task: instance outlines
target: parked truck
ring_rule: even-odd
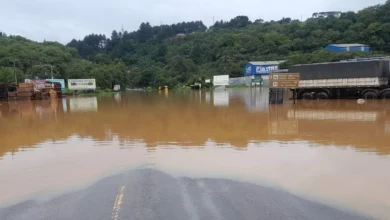
[[[353,98],[357,99],[361,98],[366,99],[390,99],[390,64],[389,60],[367,60],[365,61],[337,62],[331,63],[317,63],[313,64],[297,65],[290,67],[289,72],[292,73],[300,73],[299,87],[295,89],[297,99],[325,99],[348,98]]]

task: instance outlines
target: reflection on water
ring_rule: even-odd
[[[229,106],[229,101],[232,99],[241,100],[244,104],[247,110],[252,111],[268,111],[268,88],[262,88],[256,87],[258,88],[247,89],[243,89],[225,90],[221,89],[213,92],[205,92],[205,99],[206,103],[210,103],[211,95],[213,100],[214,106]]]
[[[75,97],[69,99],[70,110],[71,112],[86,111],[96,111],[98,110],[97,97]],[[118,96],[113,96],[116,97]]]
[[[308,102],[300,102],[296,106],[280,105],[270,106],[270,134],[288,134],[290,135],[280,136],[278,140],[288,140],[294,138],[311,141],[321,144],[327,145],[350,146],[359,151],[369,151],[385,155],[390,154],[390,147],[389,143],[390,139],[389,133],[387,128],[390,123],[390,102],[384,101],[373,101],[364,105],[357,104],[355,100],[333,100],[335,101],[316,102],[318,101]]]
[[[231,96],[232,98],[236,98],[242,100],[243,103],[244,101],[245,106],[248,111],[268,111],[268,90],[267,88],[257,87],[258,88],[246,89],[242,89],[230,90]]]
[[[106,97],[73,97],[63,100],[49,101],[2,102],[0,107],[0,188],[5,193],[0,193],[0,204],[6,204],[49,193],[60,193],[90,184],[102,177],[129,168],[148,166],[180,176],[226,178],[276,186],[300,195],[353,209],[389,220],[390,196],[389,186],[390,182],[390,144],[390,102],[374,101],[359,106],[355,101],[298,102],[298,104],[268,105],[266,89],[257,88],[226,90],[211,92],[158,93],[136,92]]]
[[[227,91],[222,90],[220,91],[217,90],[213,92],[213,96],[214,106],[228,106],[229,104],[229,92]]]

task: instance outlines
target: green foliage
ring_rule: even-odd
[[[22,79],[22,74],[21,70],[8,67],[0,67],[0,83],[15,83],[16,81],[20,82]]]
[[[240,84],[242,85],[229,85],[225,87],[227,88],[245,88],[249,87],[245,84]]]
[[[113,91],[112,89],[107,88],[103,88],[97,87],[95,91],[81,91],[67,90],[63,91],[63,95],[69,96],[78,95],[107,95],[115,93],[119,93],[117,91]]]
[[[96,78],[97,86],[103,89],[112,89],[114,85],[119,84],[123,88],[156,88],[160,86],[169,86],[169,88],[186,88],[196,82],[201,83],[215,75],[222,74],[228,74],[232,77],[238,77],[243,75],[243,67],[249,61],[274,60],[286,60],[280,68],[287,68],[291,65],[318,62],[331,62],[351,58],[369,56],[369,54],[356,52],[352,53],[335,53],[323,50],[326,45],[333,43],[359,43],[371,45],[372,53],[390,54],[390,0],[384,4],[366,8],[358,12],[345,12],[338,18],[331,16],[324,18],[310,18],[303,22],[284,17],[278,21],[265,21],[259,18],[253,22],[249,20],[247,16],[238,16],[228,21],[218,21],[212,26],[208,28],[200,21],[190,22],[183,22],[171,25],[152,26],[147,22],[142,23],[138,30],[131,32],[114,30],[109,38],[101,34],[91,34],[86,36],[81,40],[73,40],[65,46],[54,42],[37,43],[18,36],[7,36],[0,32],[0,82],[13,82],[12,73],[17,72],[18,79],[29,78],[49,78],[53,69],[53,77],[66,79],[73,78]]]
[[[191,88],[192,87],[180,84],[178,84],[173,88],[176,90],[190,90]]]

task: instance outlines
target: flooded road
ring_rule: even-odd
[[[356,100],[320,101],[292,103],[268,106],[268,90],[258,88],[208,92],[135,92],[107,97],[72,97],[58,101],[16,102],[0,102],[0,207],[7,207],[32,199],[43,201],[92,186],[102,180],[129,171],[143,169],[161,172],[174,178],[206,179],[206,184],[210,179],[229,180],[254,184],[288,192],[299,197],[337,208],[381,219],[390,219],[390,101],[370,101],[363,105],[357,105]],[[118,185],[113,197],[117,196]]]

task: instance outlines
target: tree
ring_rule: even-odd
[[[199,44],[195,44],[192,49],[190,54],[190,58],[192,59],[195,64],[201,64],[202,60],[202,52],[201,48]]]
[[[53,65],[56,77],[69,78],[96,78],[100,88],[111,88],[116,84],[120,84],[124,87],[145,87],[166,84],[172,87],[191,84],[200,77],[211,77],[216,74],[228,74],[232,77],[243,76],[243,66],[249,61],[264,60],[286,60],[285,66],[301,63],[324,62],[331,62],[358,56],[370,56],[366,53],[359,54],[351,53],[334,53],[322,50],[327,44],[346,43],[360,43],[370,45],[374,53],[390,54],[390,0],[384,4],[370,7],[357,12],[344,12],[339,18],[332,16],[317,18],[310,18],[305,21],[293,20],[287,16],[275,21],[265,21],[258,18],[253,24],[246,15],[241,15],[226,21],[218,21],[209,29],[200,21],[180,22],[175,24],[152,26],[147,22],[142,23],[137,30],[129,32],[125,30],[121,31],[113,30],[108,38],[104,34],[94,33],[87,35],[82,39],[73,39],[65,46],[55,42],[46,41],[42,43],[34,42],[20,36],[6,36],[0,33],[0,67],[11,68],[15,67],[21,71],[22,77],[46,77],[48,72],[47,65]],[[9,80],[3,77],[4,82]]]
[[[278,22],[278,23],[283,24],[287,24],[292,22],[292,19],[290,18],[284,18],[284,17],[279,21]]]
[[[106,64],[106,65],[111,63],[111,58],[106,54],[98,53],[100,54],[96,54],[93,59],[93,63],[94,62],[98,64]]]
[[[149,39],[153,36],[153,32],[152,28],[148,22],[147,23],[143,23],[141,24],[137,34],[138,34],[138,40],[142,43]]]
[[[0,83],[15,83],[15,77],[19,82],[23,80],[23,78],[22,71],[19,69],[8,67],[0,67]]]
[[[258,19],[257,19],[253,22],[256,24],[260,24],[264,23],[264,20],[260,18]]]

